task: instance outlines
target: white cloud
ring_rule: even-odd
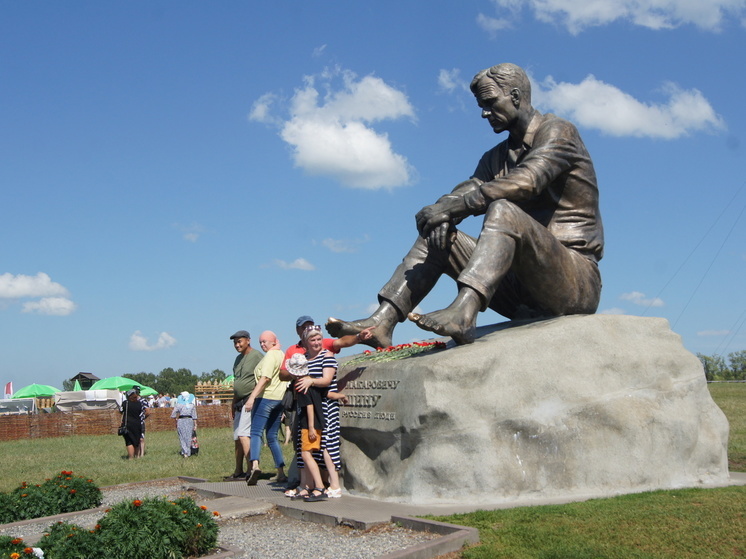
[[[636,305],[648,307],[660,307],[664,306],[664,302],[659,298],[646,298],[644,293],[639,292],[635,291],[635,292],[626,293],[621,295],[620,299],[629,301]]]
[[[378,132],[370,125],[380,121],[414,117],[414,111],[405,94],[385,83],[382,79],[371,75],[358,79],[352,72],[336,70],[324,73],[326,96],[322,98],[315,84],[317,78],[307,77],[305,87],[296,91],[290,102],[290,117],[280,125],[280,137],[294,148],[293,154],[295,165],[314,175],[331,176],[345,186],[367,189],[393,188],[411,183],[414,172],[404,156],[395,153],[387,134]],[[251,120],[267,123],[277,122],[271,114],[271,106],[275,98],[271,93],[263,96],[255,103],[249,116]],[[335,92],[331,79],[341,76],[342,84]]]
[[[60,284],[52,281],[48,274],[40,272],[36,276],[18,275],[7,273],[0,275],[0,298],[46,297],[47,296],[69,296],[68,290]]]
[[[512,19],[506,18],[495,18],[479,13],[476,20],[478,26],[489,33],[492,38],[496,37],[499,31],[513,27]]]
[[[700,331],[695,334],[698,336],[706,337],[719,336],[725,336],[731,333],[729,330],[706,330],[704,331]]]
[[[322,245],[331,251],[337,253],[354,253],[358,251],[361,244],[368,242],[368,237],[366,236],[362,239],[335,239],[327,238],[322,241]]]
[[[563,82],[557,83],[551,76],[539,84],[533,83],[533,101],[536,106],[549,109],[559,115],[567,118],[582,127],[593,128],[614,136],[627,136],[671,139],[701,131],[713,133],[725,129],[725,123],[715,111],[701,92],[695,89],[685,90],[672,83],[665,84],[661,90],[668,98],[664,104],[644,103],[615,87],[588,75],[579,85]]]
[[[22,312],[27,313],[32,313],[57,316],[67,316],[76,310],[77,306],[73,301],[65,297],[45,297],[37,301],[27,302],[23,304]]]
[[[204,231],[204,227],[196,223],[189,225],[181,225],[177,223],[173,225],[181,232],[183,239],[190,242],[195,243],[199,240],[199,238]]]
[[[177,340],[166,332],[160,333],[158,339],[155,344],[150,344],[145,336],[138,330],[131,335],[129,343],[129,348],[133,351],[152,351],[170,348],[176,344]]]
[[[248,116],[249,120],[263,123],[272,124],[277,123],[276,119],[272,117],[271,112],[272,106],[277,98],[273,93],[268,93],[261,96],[258,100],[253,103],[252,108]]]
[[[76,310],[77,306],[69,297],[69,291],[59,283],[53,282],[48,274],[40,272],[36,276],[31,276],[20,274],[16,275],[5,273],[0,275],[0,309],[5,309],[8,305],[3,303],[2,299],[10,299],[33,298],[39,300],[26,302],[22,306],[22,312],[59,316],[67,316]]]
[[[746,11],[746,0],[597,0],[589,1],[567,0],[524,0],[523,5],[534,13],[536,19],[548,23],[561,25],[567,28],[570,33],[577,34],[585,28],[606,25],[618,20],[628,21],[633,24],[655,30],[675,28],[684,25],[692,24],[709,31],[718,31],[726,19],[732,18],[736,21],[742,20]],[[509,22],[518,20],[518,0],[492,0],[499,14],[510,12]],[[479,21],[481,26],[493,35],[495,31]],[[479,15],[488,22],[492,19]]]
[[[598,312],[598,314],[609,315],[625,315],[626,311],[624,309],[613,307],[615,308],[611,308],[603,310]]]
[[[441,90],[451,93],[457,90],[462,90],[469,91],[469,85],[460,75],[460,70],[455,68],[450,70],[442,69],[439,71],[438,80],[438,84]]]
[[[310,262],[303,258],[298,258],[291,262],[287,262],[283,260],[277,259],[273,261],[275,265],[283,269],[296,269],[300,270],[309,271],[315,270],[315,266],[313,266]]]

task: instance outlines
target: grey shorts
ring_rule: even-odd
[[[251,423],[251,413],[242,408],[241,412],[235,414],[233,424],[233,435],[234,441],[241,437],[250,437]]]

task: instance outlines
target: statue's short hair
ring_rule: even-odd
[[[487,77],[493,80],[501,90],[507,95],[512,89],[517,88],[521,93],[523,99],[529,103],[531,102],[531,87],[529,78],[521,67],[511,63],[502,63],[483,70],[476,74],[470,85],[471,90],[476,96],[478,83],[482,78]]]

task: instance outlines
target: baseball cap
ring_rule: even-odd
[[[230,337],[231,340],[244,337],[250,339],[250,335],[248,331],[244,330],[239,330],[231,336]]]
[[[311,317],[307,315],[304,315],[299,317],[296,321],[296,327],[298,328],[300,327],[304,324],[308,322],[315,323],[315,322],[312,317]]]

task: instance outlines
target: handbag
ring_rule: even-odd
[[[294,393],[290,385],[286,390],[285,394],[283,395],[282,402],[282,407],[285,412],[292,412],[295,408],[295,400]]]
[[[191,447],[191,456],[197,455],[199,452],[199,444],[198,442],[196,430],[193,430],[192,436]]]
[[[128,429],[126,425],[126,420],[128,408],[128,399],[125,403],[125,408],[122,420],[122,424],[119,426],[117,434],[120,436],[125,436],[129,433]]]

